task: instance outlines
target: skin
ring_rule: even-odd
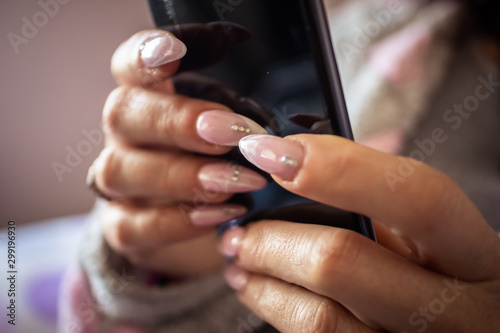
[[[209,110],[229,110],[225,106],[215,103],[187,98],[174,93],[170,78],[178,69],[180,61],[166,64],[152,71],[146,68],[139,58],[139,46],[153,35],[166,34],[162,31],[148,30],[136,34],[119,46],[112,58],[111,71],[119,86],[110,93],[103,110],[103,127],[106,138],[105,148],[93,165],[96,186],[106,195],[117,199],[105,204],[101,213],[105,238],[112,248],[138,266],[159,270],[171,275],[182,276],[200,275],[221,267],[223,262],[214,245],[217,240],[215,228],[200,228],[192,225],[183,207],[191,207],[197,196],[201,196],[205,206],[225,202],[232,196],[224,193],[209,193],[202,188],[197,179],[198,172],[204,165],[218,161],[217,156],[228,152],[231,148],[212,145],[206,142],[197,135],[195,123],[200,113]],[[212,157],[197,157],[192,153],[201,153]]]
[[[261,221],[247,227],[233,268],[245,277],[245,283],[237,289],[240,300],[265,320],[282,332],[498,332],[500,326],[500,240],[462,190],[447,176],[423,164],[417,165],[414,172],[392,190],[385,177],[387,170],[396,173],[403,159],[333,136],[300,135],[287,138],[303,146],[305,153],[304,162],[292,181],[275,180],[286,189],[313,200],[369,216],[375,220],[378,244],[350,231],[330,227],[296,224],[283,221]],[[119,86],[108,98],[103,113],[106,147],[94,164],[96,185],[106,194],[119,199],[106,204],[101,214],[105,237],[112,248],[139,266],[161,270],[167,274],[190,277],[221,268],[224,263],[216,249],[217,241],[214,229],[194,227],[179,206],[194,201],[194,189],[203,192],[197,180],[198,169],[231,149],[207,144],[196,133],[196,119],[201,112],[214,109],[227,110],[225,106],[175,95],[170,79],[178,67],[179,61],[164,65],[152,73],[146,70],[138,57],[139,45],[152,34],[166,32],[142,31],[123,43],[112,58],[112,72]],[[229,194],[207,193],[205,204],[221,203],[229,199]],[[213,157],[201,157],[194,153],[202,153]]]

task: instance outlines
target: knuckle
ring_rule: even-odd
[[[351,267],[356,267],[356,262],[360,252],[360,243],[357,236],[353,231],[345,229],[336,229],[324,232],[314,244],[311,250],[312,276],[313,280],[319,285],[323,285],[326,281],[330,281],[332,278],[348,274]]]
[[[290,326],[294,331],[308,333],[330,333],[334,332],[337,325],[337,316],[334,303],[330,300],[325,298],[321,299],[316,299],[318,298],[308,300],[301,297],[293,297],[288,303],[286,307],[288,322],[290,322]]]
[[[105,133],[115,133],[119,130],[121,121],[125,107],[124,107],[129,101],[132,88],[130,87],[121,86],[114,89],[109,95],[104,105],[102,119],[103,129]]]
[[[337,315],[333,305],[332,301],[324,299],[320,301],[316,301],[315,304],[310,305],[310,311],[309,309],[310,316],[307,327],[304,327],[304,332],[319,333],[333,333],[337,331]]]
[[[157,176],[157,182],[158,186],[164,193],[168,193],[171,195],[175,194],[176,197],[184,197],[189,191],[189,185],[178,180],[184,179],[186,167],[183,162],[183,158],[166,158],[161,168],[156,170]]]
[[[134,246],[130,231],[131,215],[123,210],[120,206],[114,205],[108,205],[104,217],[104,234],[109,245],[117,252],[123,254],[127,254],[134,251]]]
[[[98,183],[101,190],[105,192],[113,191],[116,185],[115,183],[116,179],[117,170],[119,167],[119,163],[116,150],[112,145],[108,147],[104,148],[98,158],[96,165],[96,180]]]
[[[112,236],[114,248],[117,252],[122,253],[130,253],[133,248],[131,239],[127,224],[129,221],[123,217],[115,222],[112,231]]]
[[[138,227],[142,229],[145,235],[150,235],[151,239],[156,239],[163,243],[171,241],[171,238],[175,236],[171,227],[172,223],[164,223],[168,221],[171,222],[175,217],[170,211],[158,209],[152,209],[147,213],[142,215],[137,222],[138,222]]]
[[[179,164],[179,160],[173,159],[165,159],[165,165],[157,171],[158,175],[157,177],[159,186],[161,189],[167,193],[171,192],[182,193],[182,188],[179,188],[178,179],[181,179],[181,174],[176,173],[177,168],[177,164]]]
[[[159,137],[167,142],[171,141],[175,142],[177,137],[176,133],[178,130],[177,126],[176,126],[179,119],[176,114],[176,109],[177,107],[175,102],[171,103],[162,102],[158,102],[157,108],[160,110],[164,110],[164,112],[156,112],[151,120],[153,128],[155,128],[157,132]]]
[[[174,145],[181,146],[185,145],[186,138],[192,139],[195,134],[195,128],[194,124],[195,112],[194,113],[188,99],[180,95],[171,95],[167,98],[157,99],[158,104],[156,108],[163,111],[161,112],[157,112],[152,120],[157,128],[158,133],[169,141],[173,141]]]

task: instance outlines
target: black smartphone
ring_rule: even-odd
[[[282,136],[299,133],[329,133],[353,139],[324,7],[321,0],[149,0],[156,26],[170,30],[188,45],[188,53],[181,63],[181,71],[187,79],[181,79],[176,84],[180,93],[228,104],[236,112],[240,112],[263,125],[272,134]],[[322,224],[351,229],[375,240],[375,235],[371,220],[364,216],[316,203],[286,191],[270,179],[270,184],[263,190],[247,195],[235,196],[235,200],[245,201],[251,209],[246,216],[226,223],[223,228],[244,224],[264,218],[289,220],[294,222]],[[197,85],[187,73],[194,73],[208,79]],[[241,161],[236,155],[237,151],[227,157]],[[326,164],[324,172],[329,172]]]

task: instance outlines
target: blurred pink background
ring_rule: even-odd
[[[13,218],[20,224],[65,215],[87,212],[92,207],[93,197],[85,185],[85,179],[88,168],[102,147],[89,141],[81,132],[100,129],[100,114],[107,95],[116,86],[109,72],[110,58],[115,48],[125,39],[135,32],[153,26],[146,0],[102,0],[98,1],[78,0],[43,0],[39,1],[17,0],[7,0],[0,3],[0,30],[2,37],[0,52],[1,62],[0,97],[0,218],[2,222]],[[24,43],[19,43],[17,55],[9,38],[9,33],[16,34]],[[39,26],[37,31],[22,30],[26,20]],[[57,12],[54,5],[48,7],[43,15],[41,3],[56,3],[60,6]],[[74,156],[67,164],[68,149],[75,151],[79,158]],[[68,167],[59,170],[59,177],[53,169],[55,165]]]

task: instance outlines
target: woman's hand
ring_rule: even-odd
[[[200,274],[219,267],[223,262],[216,250],[217,237],[215,231],[215,225],[244,214],[247,209],[243,206],[225,203],[235,193],[246,192],[262,189],[266,184],[266,180],[256,172],[230,163],[217,157],[230,151],[240,138],[250,133],[267,133],[264,129],[249,119],[235,114],[222,104],[190,98],[176,94],[171,78],[175,74],[186,51],[185,45],[171,34],[160,30],[148,30],[136,34],[119,47],[112,58],[112,72],[119,86],[109,95],[103,111],[103,125],[106,138],[106,146],[89,171],[89,179],[92,187],[102,196],[112,200],[105,203],[100,215],[103,225],[105,238],[112,248],[125,256],[137,265],[155,269],[177,276]],[[231,129],[234,125],[246,129],[242,131]]]
[[[281,186],[295,193],[317,201],[368,216],[379,222],[375,224],[378,237],[378,244],[354,232],[331,227],[276,221],[263,221],[226,232],[221,241],[221,250],[225,255],[235,257],[235,264],[226,271],[227,282],[236,289],[242,302],[281,332],[370,332],[381,330],[392,332],[500,332],[500,239],[457,185],[445,175],[417,161],[382,153],[334,136],[298,135],[284,139],[267,136],[249,136],[240,141],[240,149],[251,162],[270,173]]]

